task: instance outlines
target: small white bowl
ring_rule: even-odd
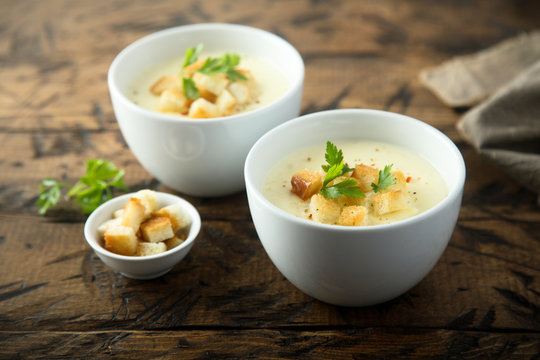
[[[334,110],[311,114],[287,122],[270,131],[257,141],[249,153],[245,165],[246,187],[250,210],[258,235],[269,257],[284,276],[305,293],[324,302],[347,306],[363,306],[381,303],[401,295],[423,279],[436,263],[446,247],[455,227],[460,208],[465,178],[465,165],[460,152],[448,137],[429,125],[409,117],[384,111],[354,109],[350,110]],[[442,176],[448,186],[448,196],[432,208],[411,218],[390,224],[361,227],[350,227],[321,224],[298,218],[273,205],[262,194],[261,189],[269,170],[281,159],[292,152],[308,146],[319,145],[323,148],[327,140],[334,142],[349,140],[369,140],[385,142],[411,150],[430,162]]]
[[[297,116],[300,110],[304,76],[304,65],[301,57],[295,48],[283,39],[271,33],[258,29],[240,25],[215,23],[181,26],[157,32],[136,41],[120,52],[111,64],[108,75],[108,84],[115,114],[124,138],[139,162],[162,183],[180,192],[191,195],[208,197],[228,195],[244,189],[243,167],[248,151],[258,138],[272,128]],[[132,81],[144,71],[171,59],[182,59],[185,49],[204,43],[204,49],[210,53],[234,52],[264,59],[278,68],[290,82],[288,90],[275,101],[250,111],[230,116],[207,119],[180,118],[147,110],[135,104],[126,97],[128,87]]]
[[[185,200],[177,196],[168,193],[156,192],[156,196],[159,208],[173,204],[181,203],[183,211],[188,215],[191,220],[191,225],[186,239],[183,243],[176,247],[163,253],[144,257],[119,255],[106,250],[103,246],[103,241],[100,237],[97,230],[100,225],[107,220],[112,218],[114,211],[122,208],[134,193],[122,195],[112,199],[104,203],[91,213],[86,222],[84,228],[84,234],[87,242],[92,248],[98,257],[107,265],[114,270],[129,278],[138,279],[152,279],[163,275],[168,272],[188,254],[201,228],[201,221],[200,216],[195,207]]]

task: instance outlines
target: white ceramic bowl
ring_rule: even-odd
[[[454,229],[460,208],[465,177],[465,166],[462,156],[452,141],[439,131],[423,122],[402,115],[381,111],[356,109],[352,110],[334,110],[306,115],[283,124],[270,131],[256,142],[248,155],[245,166],[245,178],[250,211],[259,237],[270,258],[283,275],[302,291],[319,300],[337,305],[352,306],[364,306],[380,303],[399,296],[419,282],[433,267],[446,247]],[[280,209],[268,201],[261,192],[262,184],[272,166],[286,155],[298,149],[315,145],[325,146],[327,140],[337,143],[346,140],[372,140],[390,143],[412,150],[430,162],[441,174],[448,186],[448,196],[431,209],[414,217],[394,223],[365,227],[350,227],[321,224],[298,218]]]
[[[300,110],[304,76],[304,66],[301,56],[288,42],[269,32],[245,26],[229,24],[196,24],[167,29],[150,35],[136,41],[120,52],[111,64],[108,75],[108,84],[115,114],[125,140],[140,163],[161,182],[175,190],[189,195],[210,197],[227,195],[244,189],[243,167],[248,151],[258,138],[272,128],[297,116]],[[289,89],[274,102],[248,112],[226,117],[207,119],[189,119],[175,117],[143,109],[132,102],[125,95],[129,85],[141,72],[173,58],[182,59],[186,49],[195,46],[200,43],[204,44],[204,49],[211,53],[230,52],[245,54],[266,60],[277,67],[291,83]]]
[[[191,220],[191,224],[188,236],[184,242],[178,246],[163,253],[143,257],[119,255],[106,250],[103,245],[103,240],[99,237],[97,229],[104,221],[112,218],[113,212],[122,208],[134,193],[122,195],[112,199],[104,203],[91,213],[86,222],[84,228],[84,234],[87,242],[102,261],[111,268],[129,278],[140,279],[152,279],[163,275],[168,272],[188,254],[201,228],[201,219],[195,207],[185,200],[177,196],[168,193],[156,192],[156,196],[159,208],[181,202],[183,211],[188,215]]]

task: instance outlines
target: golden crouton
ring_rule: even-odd
[[[105,245],[106,249],[117,254],[131,256],[136,254],[137,247],[138,241],[134,230],[130,227],[125,226],[121,225],[115,225],[113,226],[108,226],[106,231],[104,235]]]
[[[319,173],[304,168],[292,176],[291,180],[292,192],[298,196],[303,200],[307,200],[316,193],[318,193],[322,187],[322,175]]]
[[[158,111],[163,112],[167,112],[184,113],[188,111],[188,101],[184,95],[182,91],[174,89],[165,89],[161,94],[159,101]]]
[[[237,82],[233,82],[228,86],[228,90],[237,101],[238,104],[245,104],[249,102],[251,98],[250,90],[246,84],[239,81],[235,81]]]
[[[360,226],[365,224],[366,217],[367,213],[367,209],[362,206],[345,206],[342,211],[337,222],[338,225],[351,226]]]
[[[187,66],[183,69],[183,74],[188,77],[194,73],[195,73],[195,71],[199,70],[205,62],[206,59],[199,59],[199,60]]]
[[[375,168],[362,164],[358,164],[355,168],[351,175],[351,177],[355,179],[358,183],[360,188],[364,193],[372,191],[371,183],[378,184],[378,177],[379,171]]]
[[[119,209],[113,212],[113,218],[119,218],[121,217],[123,212],[123,208],[121,209]]]
[[[136,252],[138,256],[146,256],[155,255],[167,251],[167,247],[165,243],[163,242],[150,243],[148,242],[139,242],[137,248],[137,252]]]
[[[216,105],[203,98],[199,98],[193,102],[189,110],[188,117],[193,118],[210,118],[219,116],[219,111]]]
[[[139,198],[131,197],[128,202],[124,206],[121,218],[121,224],[128,227],[132,228],[136,232],[141,224],[145,217],[145,207]]]
[[[170,238],[174,236],[170,219],[167,217],[157,216],[159,217],[152,217],[141,224],[140,229],[142,235],[145,241],[152,242],[158,242],[163,241]]]
[[[176,233],[180,230],[187,228],[191,223],[190,217],[186,215],[180,203],[176,203],[162,208],[154,212],[152,216],[161,217],[166,217],[170,220],[173,232]]]
[[[234,109],[236,104],[236,100],[230,93],[230,92],[225,89],[216,99],[215,103],[219,110],[222,115],[228,115],[234,112]]]
[[[159,79],[151,86],[150,91],[153,95],[159,96],[166,90],[170,90],[181,91],[182,85],[180,77],[171,75],[165,75]]]
[[[372,204],[375,214],[380,215],[404,209],[407,207],[407,202],[405,192],[401,191],[387,191],[389,192],[379,193],[372,198]]]
[[[100,237],[102,238],[104,235],[106,231],[109,226],[120,225],[121,223],[121,218],[119,217],[115,217],[115,218],[107,220],[100,225],[99,225],[97,230]]]
[[[167,249],[168,250],[172,249],[178,246],[184,242],[186,240],[179,236],[175,236],[171,238],[164,241],[163,243],[166,245]]]
[[[312,220],[316,222],[328,224],[334,224],[338,221],[340,214],[340,207],[336,202],[326,198],[320,194],[312,195],[309,207],[309,211],[311,215]]]
[[[229,80],[225,74],[218,74],[211,76],[206,75],[197,72],[193,76],[193,80],[200,92],[203,89],[208,91],[218,97],[225,88],[226,88],[229,83]]]
[[[132,196],[138,199],[139,199],[145,208],[145,212],[144,215],[145,219],[149,217],[154,212],[158,209],[158,204],[156,196],[156,193],[153,191],[148,189],[144,189],[139,191]]]

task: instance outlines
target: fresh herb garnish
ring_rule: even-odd
[[[73,198],[76,204],[79,205],[83,213],[89,214],[104,202],[112,198],[112,189],[115,188],[125,190],[129,190],[123,181],[124,171],[118,168],[112,163],[108,161],[100,159],[87,159],[86,174],[80,178],[76,184],[70,189],[66,196],[68,199]],[[39,186],[39,194],[37,202],[40,215],[45,215],[48,209],[54,207],[60,199],[62,194],[62,188],[70,186],[68,184],[62,183],[50,178],[46,178]]]
[[[238,80],[248,80],[246,76],[239,72],[234,68],[240,63],[240,55],[227,53],[220,58],[207,58],[201,67],[194,71],[209,76],[211,76],[222,73],[226,75],[230,80],[234,82]],[[196,86],[194,81],[190,78],[182,75],[182,83],[185,96],[189,99],[195,99],[199,97],[199,91]],[[198,58],[204,46],[200,43],[197,47],[187,49],[184,59],[183,69],[192,64],[198,61]]]
[[[348,167],[344,162],[342,150],[337,148],[334,144],[327,140],[325,158],[328,164],[321,167],[326,173],[322,188],[320,193],[326,198],[335,199],[342,196],[357,197],[364,197],[365,195],[360,189],[357,182],[353,179],[349,178],[335,184],[331,186],[327,186],[330,182],[343,175],[354,170],[354,169]]]
[[[355,170],[345,165],[342,150],[337,148],[333,143],[327,140],[325,158],[328,164],[321,167],[326,173],[321,190],[321,194],[326,198],[335,199],[342,196],[351,197],[365,197],[365,193],[364,195],[355,179],[347,178],[342,181],[335,183],[331,186],[326,186],[331,182],[337,178]],[[386,165],[383,171],[379,171],[378,184],[372,183],[371,186],[375,192],[379,192],[396,183],[395,176],[390,172],[393,165]]]
[[[378,179],[378,180],[377,184],[373,183],[371,185],[372,188],[375,193],[379,192],[396,183],[396,179],[394,175],[390,172],[393,165],[394,164],[390,164],[385,166],[383,171],[379,170]]]

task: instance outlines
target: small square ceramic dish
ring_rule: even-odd
[[[159,254],[147,256],[126,256],[116,254],[105,249],[103,242],[98,233],[98,227],[106,221],[112,218],[115,211],[123,208],[126,203],[135,193],[131,193],[119,196],[104,203],[91,213],[86,222],[84,228],[84,234],[87,242],[101,260],[112,269],[129,278],[138,279],[152,279],[163,275],[168,272],[186,256],[191,249],[200,230],[201,226],[201,221],[200,216],[195,207],[185,200],[177,196],[168,193],[156,192],[156,197],[158,204],[158,208],[178,203],[180,203],[183,211],[191,220],[189,231],[184,242],[172,249]]]
[[[108,74],[108,85],[115,114],[124,138],[141,165],[160,181],[174,190],[190,195],[204,197],[223,196],[244,190],[243,167],[248,151],[258,138],[274,127],[297,116],[300,110],[304,77],[304,66],[301,56],[293,46],[283,39],[271,33],[258,29],[241,25],[212,23],[182,26],[159,31],[136,41],[120,52],[111,64]],[[175,116],[146,109],[134,103],[128,96],[130,85],[140,74],[159,65],[166,60],[179,59],[179,71],[185,51],[198,45],[202,43],[207,54],[234,53],[264,60],[283,75],[288,84],[287,88],[279,97],[265,105],[229,116],[200,119]]]
[[[249,153],[245,165],[245,178],[250,211],[259,237],[269,257],[284,276],[305,293],[324,302],[347,306],[364,306],[385,302],[402,294],[422,280],[434,266],[445,249],[452,234],[459,214],[465,178],[465,166],[461,154],[451,140],[438,130],[423,122],[400,114],[374,110],[346,109],[309,114],[287,122],[270,131],[258,140]],[[263,193],[263,186],[270,170],[284,157],[300,149],[315,145],[323,148],[327,140],[336,143],[349,140],[357,141],[365,140],[389,143],[411,151],[429,162],[441,176],[447,188],[447,196],[431,208],[410,218],[387,224],[367,226],[347,226],[323,224],[294,216],[270,202]]]

